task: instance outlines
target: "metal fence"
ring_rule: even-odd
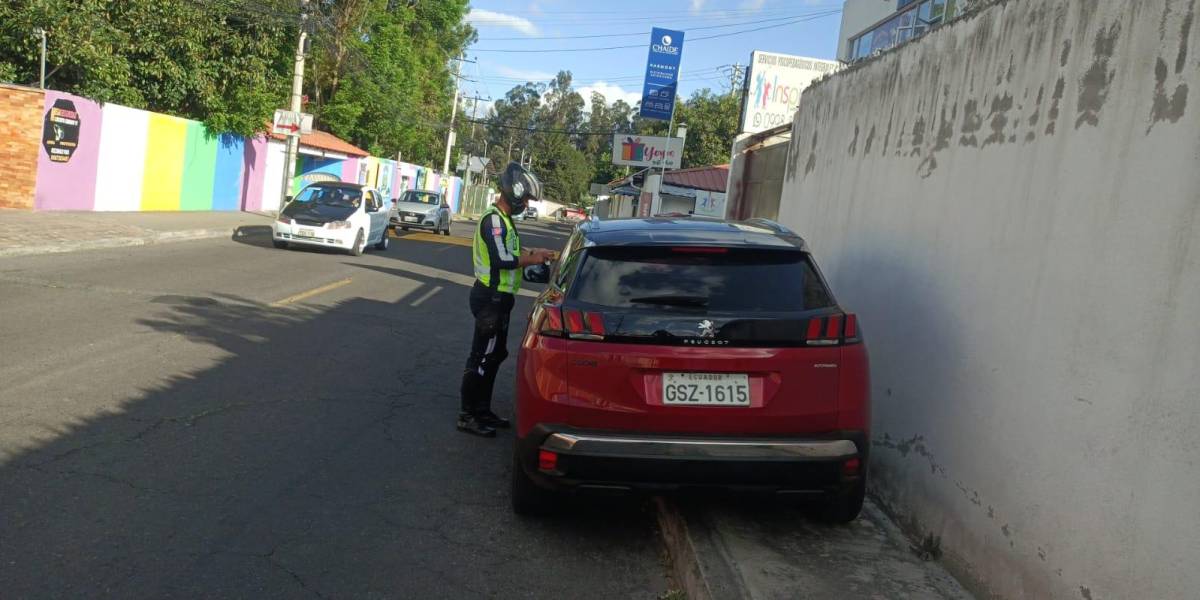
[[[487,185],[468,185],[464,187],[459,209],[459,214],[464,216],[475,217],[481,215],[487,208],[489,204],[490,191]]]

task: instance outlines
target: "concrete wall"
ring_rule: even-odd
[[[0,85],[0,207],[47,210],[118,211],[277,210],[283,181],[283,144],[279,141],[210,132],[199,122],[112,104],[102,105],[86,98],[51,90],[44,91]],[[390,197],[415,186],[444,193],[454,211],[458,208],[462,187],[461,178],[443,177],[431,169],[376,157],[332,159],[302,154],[290,183],[292,193],[322,176],[374,186]],[[46,116],[56,104],[71,108],[78,118],[78,143],[68,160],[53,161],[41,145]]]
[[[842,303],[860,314],[872,356],[875,419],[874,488],[887,507],[915,529],[937,536],[952,566],[998,596],[1009,598],[1196,598],[1200,591],[1200,362],[1200,27],[1195,22],[1198,0],[1012,0],[999,2],[907,45],[841,73],[805,92],[794,125],[780,217],[808,239]]]
[[[44,99],[41,91],[14,86],[0,85],[0,177],[0,208],[32,209],[37,176],[38,156],[41,152],[40,132]]]
[[[843,7],[837,55],[838,60],[845,62],[850,62],[849,39],[897,11],[897,0],[846,0]]]
[[[734,219],[762,218],[776,219],[778,215],[791,131],[775,129],[738,138],[733,147],[726,193],[726,217]]]

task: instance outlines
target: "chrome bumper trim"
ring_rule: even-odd
[[[554,433],[549,436],[542,445],[544,449],[566,454],[705,459],[833,459],[854,457],[858,454],[857,446],[850,440],[809,441],[793,440],[732,440],[629,436],[607,436],[580,434]]]

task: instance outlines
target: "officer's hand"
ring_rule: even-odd
[[[530,249],[530,254],[536,258],[538,262],[545,263],[554,260],[557,253],[551,250],[536,248]]]

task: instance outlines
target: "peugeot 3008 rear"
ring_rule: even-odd
[[[801,238],[770,221],[730,222],[695,218],[621,220],[583,223],[573,234],[534,307],[517,359],[517,439],[514,452],[513,507],[519,513],[537,513],[553,505],[557,492],[591,489],[655,491],[695,487],[712,487],[820,496],[826,519],[845,522],[857,517],[864,496],[869,436],[868,359],[856,317],[839,308]]]

